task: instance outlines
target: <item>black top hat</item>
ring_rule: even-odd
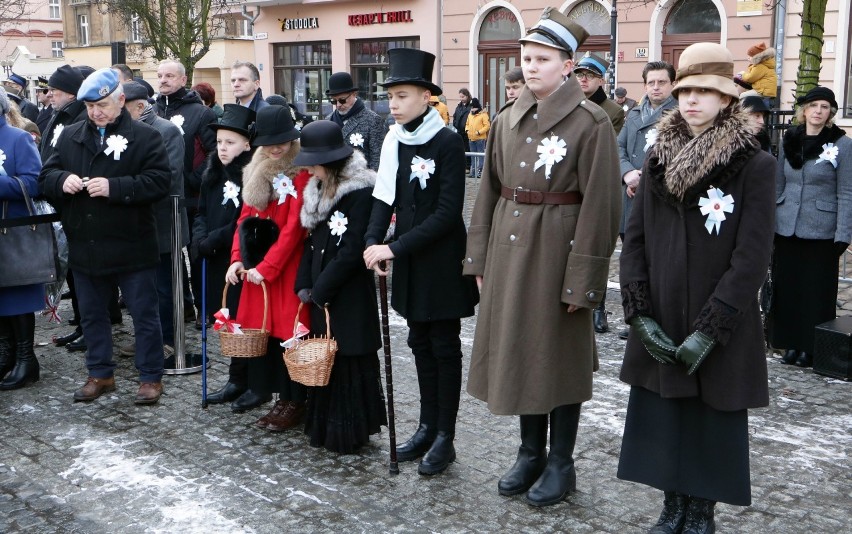
[[[252,146],[264,146],[282,144],[299,138],[299,130],[296,129],[294,121],[287,107],[275,105],[269,105],[257,112],[255,127],[255,137],[252,142]]]
[[[400,48],[395,48],[388,51],[389,59],[389,73],[384,83],[378,84],[382,87],[387,88],[398,85],[407,84],[426,88],[435,96],[443,94],[441,88],[431,82],[432,73],[436,55],[418,49]]]
[[[358,89],[355,85],[350,74],[346,72],[338,72],[330,75],[328,82],[329,88],[324,92],[328,96],[333,96],[339,94],[358,91]]]
[[[256,112],[250,108],[235,104],[224,104],[223,109],[224,109],[222,117],[219,123],[210,124],[209,127],[216,131],[220,129],[224,129],[236,132],[250,139],[251,130],[256,120]]]
[[[346,158],[353,153],[353,148],[344,142],[341,127],[332,121],[324,120],[318,120],[304,126],[301,132],[301,150],[294,160],[294,165],[304,166],[323,165]]]

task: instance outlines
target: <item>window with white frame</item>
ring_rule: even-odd
[[[88,46],[89,42],[89,26],[88,15],[78,15],[77,19],[78,39],[78,44],[81,46]]]
[[[131,18],[130,25],[130,38],[131,42],[137,43],[142,41],[142,34],[141,21],[139,15],[135,12]]]
[[[61,58],[64,56],[63,49],[63,41],[51,41],[52,57],[55,58]]]
[[[253,37],[253,30],[251,21],[245,18],[241,18],[239,25],[239,31],[240,37],[247,38]]]
[[[61,8],[60,4],[60,0],[48,0],[49,12],[49,19],[60,19],[61,17],[60,12]]]

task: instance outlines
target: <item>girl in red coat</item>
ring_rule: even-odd
[[[236,321],[244,328],[261,329],[263,319],[264,297],[260,282],[265,281],[269,297],[267,329],[270,333],[266,356],[249,360],[248,388],[264,402],[278,392],[278,400],[270,412],[256,421],[257,426],[277,433],[300,423],[304,414],[305,388],[291,380],[283,361],[282,341],[291,337],[299,300],[293,289],[302,254],[305,232],[300,223],[299,215],[303,204],[302,193],[310,175],[305,171],[300,171],[291,163],[299,150],[298,133],[288,110],[281,106],[270,106],[257,113],[257,133],[252,145],[260,147],[243,172],[243,204],[232,246],[231,263],[226,276],[227,283],[236,284],[242,279],[250,282],[242,288]],[[304,310],[301,322],[309,326],[308,313]]]

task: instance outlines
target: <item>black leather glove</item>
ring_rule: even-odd
[[[675,356],[678,361],[688,366],[688,375],[694,374],[699,366],[716,345],[716,340],[699,331],[695,331],[687,337],[681,345],[677,348]]]
[[[676,364],[675,353],[677,348],[655,320],[647,316],[640,316],[633,317],[629,324],[636,332],[646,349],[654,359],[663,364]]]
[[[299,290],[297,294],[300,300],[303,304],[307,304],[311,302],[311,289],[307,288]]]
[[[215,254],[215,249],[211,243],[211,239],[206,238],[199,241],[198,245],[198,250],[201,256],[205,257],[209,257]]]
[[[849,243],[841,242],[835,242],[834,244],[836,256],[841,257],[848,247],[849,247]]]

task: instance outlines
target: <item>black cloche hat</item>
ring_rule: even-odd
[[[332,121],[320,120],[309,123],[302,128],[300,141],[301,149],[293,163],[300,166],[322,165],[343,159],[353,154],[353,148],[344,141],[341,127]]]
[[[294,121],[287,107],[275,105],[270,105],[263,108],[257,113],[256,122],[255,137],[252,142],[252,146],[264,146],[282,144],[299,138],[299,130],[296,129]]]
[[[396,48],[388,50],[389,60],[389,70],[388,77],[380,86],[386,88],[405,84],[427,88],[435,96],[443,94],[441,88],[434,84],[431,80],[435,59],[435,55],[418,49],[400,48]]]
[[[350,74],[346,72],[338,72],[330,75],[328,82],[329,88],[324,92],[328,96],[332,96],[344,93],[350,93],[359,90],[354,84],[353,80]]]
[[[224,104],[222,117],[219,123],[210,124],[209,127],[216,131],[220,129],[224,129],[236,132],[248,138],[251,137],[250,133],[253,125],[256,119],[256,114],[254,110],[237,104]]]

